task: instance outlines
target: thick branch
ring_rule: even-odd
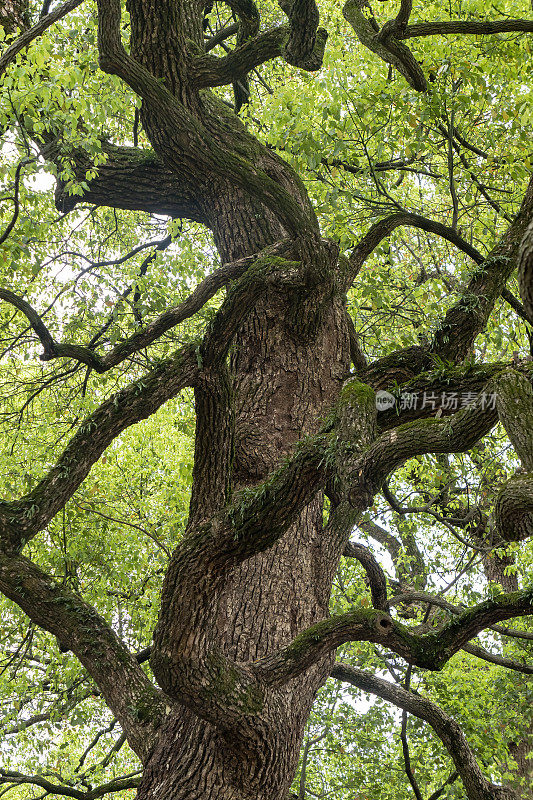
[[[533,536],[533,472],[524,475],[517,474],[507,482],[498,495],[495,506],[495,516],[499,533],[505,541],[523,541]]]
[[[300,263],[272,256],[274,248],[270,248],[267,254],[259,255],[238,282],[231,287],[224,302],[216,314],[199,348],[198,355],[202,369],[195,388],[196,430],[193,482],[189,524],[200,519],[208,519],[217,510],[225,506],[229,490],[233,451],[234,416],[231,383],[226,370],[225,359],[236,332],[260,296],[270,284],[280,287],[304,287]],[[292,242],[278,250],[290,251]]]
[[[293,679],[341,645],[350,641],[368,641],[380,644],[395,652],[411,664],[431,670],[440,670],[452,656],[462,648],[483,629],[496,622],[517,616],[533,614],[533,589],[526,591],[500,595],[497,599],[488,600],[463,612],[437,631],[428,634],[418,635],[386,614],[375,610],[357,609],[342,615],[334,616],[303,631],[289,646],[254,663],[253,667],[259,677],[268,685],[279,686]]]
[[[526,377],[515,370],[509,369],[496,378],[498,415],[515,450],[521,461],[525,474],[518,473],[504,485],[498,496],[495,506],[495,515],[500,535],[507,541],[521,541],[533,536],[533,390],[529,381]]]
[[[493,427],[497,420],[497,411],[490,407],[483,408],[479,405],[473,404],[445,419],[427,419],[405,424],[384,433],[358,458],[354,460],[351,468],[352,486],[349,497],[353,506],[362,509],[366,507],[369,493],[375,493],[389,474],[411,457],[429,453],[465,452]],[[490,394],[490,384],[486,392]]]
[[[120,25],[121,12],[119,0],[98,0],[100,66],[105,71],[122,78],[144,101],[156,118],[165,120],[165,129],[172,131],[172,139],[161,149],[161,153],[170,168],[180,175],[184,168],[184,160],[188,163],[193,162],[195,172],[227,179],[262,201],[292,234],[316,233],[316,221],[309,216],[287,190],[262,170],[236,153],[222,146],[208,131],[165,86],[162,82],[140,63],[127,54],[121,40]]]
[[[314,0],[293,0],[288,11],[290,26],[290,32],[287,42],[284,56],[286,61],[290,64],[310,70],[319,69],[322,63],[325,45],[328,33],[323,29],[319,29],[319,12]]]
[[[525,233],[520,246],[519,269],[518,277],[521,297],[524,304],[525,311],[529,322],[533,326],[533,222],[531,222]]]
[[[236,79],[245,75],[253,69],[270,60],[283,54],[285,43],[289,34],[288,26],[281,26],[266,31],[236,48],[226,56],[221,58],[207,55],[197,58],[193,63],[191,71],[191,79],[194,85],[198,88],[213,86],[219,86],[231,83]]]
[[[389,600],[389,605],[393,606],[404,603],[418,602],[422,602],[442,608],[456,615],[461,614],[465,608],[453,604],[438,595],[433,595],[427,592],[419,591],[413,591],[394,596]],[[533,641],[533,633],[528,632],[497,625],[490,625],[489,628],[501,635],[522,639],[529,641]]]
[[[80,195],[67,195],[60,179],[57,185],[55,200],[58,211],[70,211],[81,202],[127,210],[136,210],[178,218],[183,218],[205,223],[205,217],[199,206],[193,191],[186,181],[166,167],[153,151],[130,147],[120,147],[102,141],[102,149],[107,157],[106,163],[95,167],[89,155],[83,150],[72,151],[69,156],[77,180],[84,181],[87,170],[95,169],[97,173]],[[60,153],[54,140],[41,148],[44,157],[54,162],[59,159]]]
[[[367,641],[390,646],[389,638],[394,624],[391,618],[385,613],[375,610],[356,609],[346,614],[336,616],[318,623],[304,631],[287,647],[256,662],[252,665],[255,672],[264,683],[272,687],[280,687],[296,677],[341,645],[349,641]]]

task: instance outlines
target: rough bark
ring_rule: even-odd
[[[229,2],[240,21],[238,47],[225,59],[206,55],[202,23],[205,5],[201,0],[128,0],[131,34],[129,53],[122,44],[119,0],[98,0],[100,62],[102,69],[121,78],[142,100],[141,120],[152,150],[101,145],[108,158],[83,195],[84,201],[193,219],[210,227],[224,266],[200,285],[192,297],[104,355],[53,340],[35,310],[7,289],[1,296],[26,315],[45,348],[44,358],[71,357],[103,373],[195,312],[216,290],[228,284],[228,294],[203,337],[109,399],[82,424],[56,465],[25,499],[0,505],[3,545],[0,586],[34,621],[68,643],[98,685],[145,766],[137,800],[286,800],[312,700],[331,670],[337,645],[358,638],[387,646],[413,664],[437,670],[485,626],[533,611],[532,592],[514,592],[463,611],[436,632],[411,631],[389,617],[386,580],[369,552],[357,545],[350,549],[367,570],[375,608],[327,618],[332,580],[354,525],[390,473],[409,458],[426,453],[464,452],[510,412],[502,399],[499,410],[475,406],[442,419],[377,415],[373,389],[410,380],[413,385],[435,387],[437,379],[426,373],[435,355],[461,361],[479,334],[516,263],[519,242],[532,215],[533,191],[530,186],[520,213],[486,261],[450,229],[414,215],[396,215],[373,227],[343,268],[335,244],[322,240],[314,210],[296,173],[272,151],[260,144],[214,94],[199,89],[237,82],[256,65],[276,55],[307,70],[319,67],[325,41],[314,0],[299,0],[287,6],[288,25],[260,34],[254,3]],[[153,413],[186,386],[194,386],[197,422],[192,494],[188,529],[172,556],[165,578],[150,661],[158,690],[105,623],[75,596],[67,596],[19,552],[64,506],[109,444],[127,427]],[[464,299],[449,311],[430,346],[406,349],[359,370],[361,380],[349,380],[350,338],[344,294],[367,255],[394,227],[406,223],[445,237],[481,264],[464,291],[476,303],[468,308]],[[410,4],[405,3],[391,28],[380,36],[352,0],[344,11],[361,40],[404,73],[418,89],[426,88],[419,66],[399,38],[406,35]],[[453,721],[446,720],[427,702],[423,709],[446,742],[471,800],[513,796],[494,789],[482,776]],[[486,391],[502,365],[492,365],[472,375],[459,372],[444,384]],[[522,503],[513,498],[513,534],[529,515],[529,482]],[[66,212],[76,205],[59,184],[55,202]],[[332,511],[327,526],[323,525],[323,491],[330,488]],[[72,153],[79,176],[91,166],[85,152]],[[54,140],[39,143],[47,158],[58,158]],[[530,447],[509,435],[526,464]]]

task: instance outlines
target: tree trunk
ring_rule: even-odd
[[[255,306],[237,335],[231,358],[232,391],[235,414],[234,457],[232,475],[233,489],[255,486],[277,467],[303,436],[316,432],[340,391],[349,369],[349,340],[342,287],[329,286],[318,293],[323,305],[311,330],[302,330],[299,309],[307,297],[292,296],[282,288],[271,287]],[[269,691],[260,713],[253,718],[246,736],[223,732],[184,707],[170,718],[147,765],[138,795],[139,800],[261,800],[285,800],[294,775],[305,726],[316,693],[330,672],[334,657],[327,656],[303,675],[283,687]],[[224,578],[211,605],[213,618],[202,621],[204,629],[224,654],[237,662],[253,661],[291,643],[297,634],[327,616],[330,590],[344,542],[327,540],[323,531],[323,499],[322,494],[305,507],[283,538],[267,551],[256,554],[233,568]],[[257,207],[241,192],[231,192],[210,202],[213,230],[223,261],[239,258],[273,243],[285,234],[264,208],[258,218]],[[336,257],[325,244],[324,252],[329,259]]]

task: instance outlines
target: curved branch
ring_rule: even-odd
[[[290,64],[311,71],[321,68],[328,32],[318,27],[319,21],[319,12],[314,0],[292,0],[288,12],[290,27],[290,33],[285,47],[284,58]]]
[[[250,266],[266,255],[273,256],[279,253],[289,253],[288,242],[279,242],[258,254],[252,255],[224,265],[205,278],[196,288],[189,297],[177,306],[164,312],[148,325],[118,344],[106,355],[100,356],[91,347],[67,343],[56,342],[38,314],[27,302],[9,290],[0,288],[0,298],[12,304],[24,313],[42,343],[44,351],[40,357],[42,361],[49,361],[59,357],[71,358],[87,365],[99,373],[103,373],[116,366],[130,356],[149,346],[169,330],[192,316],[198,311],[222,288],[232,281],[244,275]]]
[[[423,92],[427,91],[428,86],[421,67],[409,49],[392,35],[392,30],[387,31],[387,35],[384,41],[380,41],[378,36],[379,28],[377,30],[365,16],[363,12],[364,0],[348,0],[343,8],[343,15],[349,23],[362,44],[379,56],[382,60],[396,68],[416,91]]]
[[[422,602],[437,606],[446,610],[455,615],[461,614],[465,608],[453,604],[441,597],[433,595],[427,592],[419,591],[414,591],[396,595],[389,600],[389,606],[395,606],[403,603],[418,602]],[[489,625],[490,629],[502,635],[526,640],[527,641],[533,641],[533,633],[528,632],[497,625]]]
[[[356,609],[345,614],[332,617],[316,624],[299,634],[290,645],[253,663],[252,668],[261,681],[270,687],[280,687],[297,677],[303,672],[340,646],[349,641],[367,641],[385,645],[391,647],[390,639],[394,624],[392,619],[386,614],[377,610]]]
[[[266,31],[242,44],[226,56],[221,58],[207,55],[195,59],[191,67],[191,81],[198,88],[226,85],[245,75],[253,69],[270,60],[282,55],[289,32],[288,26],[281,26]]]
[[[169,167],[178,174],[182,174],[184,157],[193,160],[197,171],[231,180],[246,192],[252,193],[264,203],[293,235],[317,234],[316,223],[282,185],[252,163],[221,145],[208,131],[165,86],[163,82],[127,53],[122,43],[120,28],[121,13],[120,0],[98,0],[98,38],[101,68],[106,72],[117,75],[139,96],[143,99],[156,116],[167,120],[167,129],[174,131],[172,146],[160,148]]]
[[[291,28],[287,26],[280,26],[266,31],[246,41],[225,56],[220,58],[208,55],[198,57],[193,62],[191,69],[191,82],[198,88],[226,85],[244,76],[252,70],[272,59],[282,56],[289,63],[309,71],[313,71],[319,69],[321,65],[327,37],[327,32],[322,29],[318,29],[310,55],[300,59],[287,51],[288,44],[291,40]]]
[[[394,36],[396,38],[402,38],[399,34],[405,30],[412,11],[412,0],[401,0],[400,9],[395,19],[387,22],[383,25],[381,29],[376,35],[376,40],[380,42],[385,42],[390,36]]]
[[[496,378],[498,415],[515,450],[520,459],[526,474],[517,473],[501,490],[495,503],[495,515],[499,532],[505,541],[522,541],[533,536],[533,390],[529,381],[526,377],[515,370],[509,368]]]
[[[366,692],[372,693],[393,704],[431,725],[447,749],[461,778],[469,800],[519,800],[513,790],[495,786],[483,776],[462,729],[456,721],[430,700],[361,670],[341,663],[336,663],[331,672],[333,678],[349,683]]]
[[[491,407],[483,408],[483,393],[475,403],[442,420],[433,418],[407,423],[384,433],[360,456],[351,464],[352,487],[349,494],[350,501],[354,507],[362,510],[367,507],[368,495],[376,492],[388,475],[409,458],[427,453],[465,452],[493,427],[497,420],[497,411]],[[490,383],[485,390],[490,395]]]
[[[342,556],[357,559],[363,567],[367,575],[372,597],[373,606],[375,609],[388,611],[389,607],[387,596],[386,580],[384,572],[372,553],[368,548],[358,543],[348,542],[345,547]]]
[[[484,259],[483,255],[461,237],[454,229],[435,221],[427,219],[419,215],[407,212],[399,212],[375,223],[368,232],[359,242],[349,256],[350,270],[350,284],[354,279],[365,261],[374,249],[398,227],[403,226],[414,227],[437,235],[453,244],[460,250],[465,253],[477,263],[482,263]]]
[[[435,35],[467,34],[474,35],[487,35],[510,32],[533,32],[533,21],[521,19],[511,19],[491,21],[439,21],[407,25],[412,8],[412,0],[403,0],[397,17],[393,20],[386,22],[380,30],[374,18],[369,19],[363,14],[363,9],[366,4],[365,0],[348,0],[343,9],[344,16],[351,26],[363,45],[380,57],[384,62],[393,66],[402,74],[414,90],[424,92],[428,91],[428,85],[420,65],[410,50],[403,44],[402,40],[419,37]]]
[[[447,312],[440,324],[429,347],[416,346],[396,351],[372,363],[362,375],[365,380],[377,389],[410,380],[422,371],[431,369],[434,362],[432,356],[437,356],[443,360],[459,363],[465,359],[478,335],[484,330],[488,319],[509,278],[517,265],[519,246],[525,231],[533,216],[533,176],[530,181],[519,212],[491,252],[484,259],[475,251],[470,255],[480,266],[473,271],[468,282],[461,292],[458,300]],[[374,226],[352,253],[352,280],[358,272],[368,255],[387,234],[387,220],[383,220],[383,228]]]
[[[47,360],[54,357],[55,353],[55,341],[39,315],[28,302],[10,290],[0,287],[0,299],[9,303],[22,312],[27,318],[31,326],[39,338],[43,346],[44,351],[42,355],[46,357],[41,360]]]
[[[495,516],[498,530],[504,541],[523,541],[533,536],[533,472],[525,475],[517,475],[508,481],[498,495],[495,506]]]
[[[25,785],[33,785],[44,789],[46,793],[80,800],[97,800],[111,793],[137,788],[140,782],[140,778],[131,777],[115,778],[111,781],[88,791],[81,791],[70,786],[55,784],[44,777],[39,775],[26,775],[17,771],[0,769],[0,784]]]
[[[440,358],[457,362],[465,358],[477,336],[485,329],[488,319],[509,278],[518,264],[519,249],[520,243],[533,216],[533,176],[530,181],[519,212],[498,242],[480,266],[473,274],[462,292],[458,302],[447,312],[436,333],[430,347],[430,352],[437,354]]]
[[[23,167],[35,160],[34,158],[25,158],[20,161],[16,168],[14,180],[14,209],[12,217],[6,228],[0,238],[0,245],[2,245],[7,239],[14,228],[19,215],[20,207],[19,195],[21,175]]]
[[[436,632],[418,635],[383,612],[358,608],[345,614],[334,616],[312,626],[297,636],[291,644],[281,650],[253,663],[252,667],[260,679],[268,685],[280,686],[295,678],[344,643],[352,641],[368,641],[383,645],[405,659],[408,663],[431,670],[440,670],[454,654],[460,650],[482,630],[493,623],[518,616],[533,614],[533,589],[526,591],[501,595],[464,611]]]

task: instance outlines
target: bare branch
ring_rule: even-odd
[[[111,793],[137,788],[140,782],[140,778],[133,777],[115,778],[111,781],[88,791],[82,791],[66,785],[53,783],[43,776],[37,775],[28,775],[12,770],[0,769],[0,784],[6,784],[15,786],[32,785],[45,789],[46,793],[60,796],[73,798],[77,800],[96,800]]]
[[[377,222],[373,225],[365,236],[361,239],[352,252],[349,259],[350,265],[350,282],[353,280],[372,251],[399,226],[408,226],[418,228],[437,235],[452,243],[460,250],[465,253],[477,263],[483,263],[484,257],[476,249],[462,238],[454,229],[432,220],[427,219],[419,215],[406,212],[400,212]]]
[[[16,168],[14,180],[14,195],[13,199],[14,205],[14,209],[12,217],[6,228],[0,238],[0,245],[2,245],[7,239],[14,228],[19,215],[20,207],[19,195],[20,189],[20,183],[23,167],[35,160],[34,158],[25,158],[20,161]]]
[[[164,333],[192,316],[198,311],[224,286],[242,276],[260,257],[288,251],[287,242],[280,242],[268,248],[262,253],[244,258],[224,265],[203,280],[185,301],[163,313],[147,326],[118,344],[106,355],[100,356],[89,346],[56,342],[38,314],[27,302],[7,289],[0,289],[0,297],[15,306],[25,314],[43,345],[44,351],[40,358],[44,361],[62,357],[71,358],[90,367],[99,373],[103,373],[116,366],[133,354],[147,347],[161,337]]]
[[[205,42],[205,49],[206,53],[213,49],[230,37],[236,35],[239,30],[239,23],[233,23],[221,29]]]
[[[412,0],[401,0],[400,8],[395,19],[384,24],[382,28],[376,36],[376,40],[380,42],[384,42],[391,36],[397,36],[398,32],[405,30],[412,11]]]
[[[493,785],[483,776],[472,751],[460,726],[438,706],[430,700],[356,668],[338,662],[331,671],[332,677],[351,684],[364,691],[378,696],[430,724],[445,745],[463,782],[469,800],[519,800],[514,791]]]
[[[408,26],[396,34],[397,38],[404,39],[435,35],[467,34],[468,35],[491,35],[501,33],[523,32],[528,33],[533,32],[533,21],[524,19],[510,19],[490,21],[443,21],[416,23]]]

